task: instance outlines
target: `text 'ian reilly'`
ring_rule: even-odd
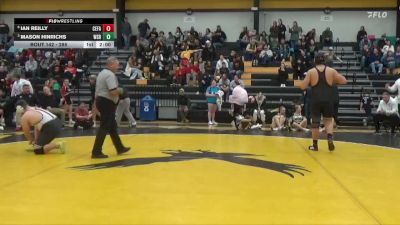
[[[19,26],[19,29],[25,31],[46,31],[48,30],[48,26]]]

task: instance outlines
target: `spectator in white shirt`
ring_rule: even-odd
[[[11,93],[11,97],[14,97],[21,94],[23,89],[23,87],[25,84],[29,85],[30,89],[30,93],[33,94],[34,92],[31,84],[28,80],[21,78],[21,75],[19,74],[14,74],[13,77],[14,82],[12,86]]]
[[[235,87],[239,85],[244,88],[244,82],[240,79],[239,79],[238,75],[235,75],[233,80],[231,81],[229,87],[230,85],[230,88],[231,94],[232,92]]]
[[[389,83],[386,84],[385,88],[391,93],[393,93],[397,91],[397,97],[395,98],[397,102],[399,105],[400,107],[400,77],[399,80],[398,78],[392,86],[391,87]]]
[[[391,133],[394,134],[395,132],[395,127],[399,125],[400,121],[398,110],[397,101],[390,97],[390,96],[388,92],[384,92],[382,98],[382,99],[379,104],[377,111],[373,116],[374,121],[376,130],[375,133],[379,134],[380,130],[380,123],[386,121],[390,122],[391,129]]]
[[[29,59],[30,60],[26,61],[25,65],[25,69],[26,73],[29,77],[35,77],[36,75],[36,73],[38,68],[38,64],[37,62],[32,55],[29,55]]]
[[[220,70],[218,69],[222,68],[222,64],[225,63],[225,65],[229,65],[228,61],[225,59],[223,55],[220,55],[220,58],[217,62],[216,66],[216,70]]]

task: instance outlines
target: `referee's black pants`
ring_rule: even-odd
[[[373,118],[375,125],[376,132],[379,132],[380,128],[380,122],[384,122],[385,121],[389,122],[389,123],[391,127],[391,132],[394,133],[395,131],[396,126],[398,126],[400,122],[400,117],[395,114],[388,115],[384,114],[374,113],[373,116]]]
[[[97,109],[99,110],[100,114],[100,126],[97,132],[95,142],[92,151],[92,155],[97,155],[102,154],[102,148],[106,135],[109,134],[115,147],[117,152],[121,151],[124,147],[118,134],[117,128],[117,124],[115,118],[115,114],[117,105],[112,101],[106,98],[102,97],[98,97],[96,100]]]

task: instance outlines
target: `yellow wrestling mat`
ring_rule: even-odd
[[[336,142],[337,150],[332,153],[327,151],[326,141],[321,141],[319,153],[305,150],[311,140],[280,137],[208,134],[165,134],[151,135],[122,135],[125,144],[134,148],[128,155],[116,156],[110,140],[105,141],[104,150],[112,157],[102,160],[90,160],[90,151],[95,137],[64,138],[67,142],[67,155],[55,154],[39,156],[26,152],[27,142],[0,144],[0,224],[276,224],[335,224],[400,224],[400,151],[388,148],[350,143]]]

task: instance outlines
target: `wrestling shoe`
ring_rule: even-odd
[[[66,150],[66,144],[63,140],[62,142],[59,142],[57,143],[58,147],[58,152],[62,154],[65,154]]]

